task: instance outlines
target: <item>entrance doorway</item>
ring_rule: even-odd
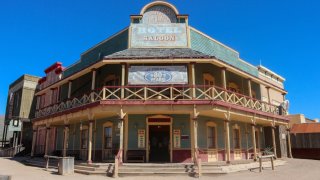
[[[149,132],[150,150],[149,161],[152,162],[170,162],[170,125],[149,125]]]

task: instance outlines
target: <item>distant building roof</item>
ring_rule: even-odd
[[[300,133],[320,133],[320,123],[305,123],[301,124],[295,124],[292,126],[291,133],[295,134]]]
[[[200,59],[209,58],[213,58],[213,56],[210,56],[200,52],[187,48],[128,48],[130,49],[123,50],[104,57],[105,60],[116,59],[155,59],[162,58],[160,59],[181,58],[191,59],[195,58]]]

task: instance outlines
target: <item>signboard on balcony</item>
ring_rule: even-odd
[[[132,66],[129,68],[128,79],[128,83],[131,85],[154,85],[173,84],[188,84],[187,66]]]

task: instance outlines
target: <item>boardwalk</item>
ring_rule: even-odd
[[[315,180],[319,179],[320,175],[320,161],[308,160],[292,159],[284,166],[277,167],[275,172],[268,168],[263,173],[259,173],[258,170],[241,172],[239,173],[231,173],[231,174],[215,176],[214,179],[217,180],[234,180],[232,179],[241,180],[257,180],[255,179],[264,180],[271,180],[269,179],[280,180],[286,179],[295,180],[299,180],[304,179]],[[54,180],[95,180],[100,180],[113,179],[103,176],[89,176],[77,174],[66,176],[60,176],[56,174],[54,170],[48,172],[41,168],[32,167],[26,166],[16,161],[2,158],[0,158],[0,175],[12,175],[14,180],[33,180],[37,179]],[[158,180],[163,179],[170,180],[170,179],[174,180],[197,179],[192,177],[180,176],[168,176],[164,177],[158,176],[151,179]],[[139,180],[148,180],[152,177],[144,176],[140,177],[124,177],[119,179],[130,180],[136,179]],[[204,176],[199,179],[207,180],[214,178],[211,176]]]

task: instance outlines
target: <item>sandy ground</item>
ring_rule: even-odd
[[[203,176],[199,179],[232,180],[274,180],[320,180],[320,161],[310,160],[293,159],[289,159],[286,165],[282,166],[276,167],[275,172],[268,168],[261,173],[258,172],[258,170],[233,173],[225,175]],[[91,176],[76,174],[64,176],[57,175],[54,169],[46,171],[42,168],[38,168],[34,167],[26,166],[14,160],[4,158],[0,158],[0,175],[12,175],[12,180],[60,180],[64,179],[73,180],[92,180],[113,179],[105,176]],[[131,180],[148,180],[152,178],[152,180],[158,180],[163,179],[170,180],[170,179],[174,180],[197,179],[197,178],[185,176],[146,176],[126,177],[122,177],[118,179]]]

